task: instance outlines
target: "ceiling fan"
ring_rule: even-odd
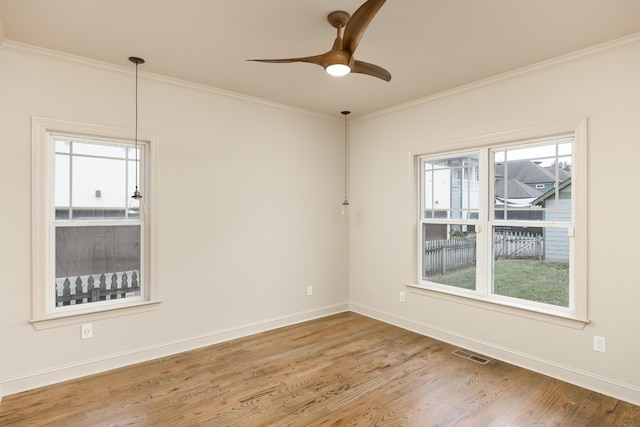
[[[366,0],[351,17],[346,11],[332,11],[327,18],[332,27],[337,28],[337,36],[331,50],[320,55],[296,58],[280,59],[252,59],[248,61],[272,63],[283,63],[302,62],[320,65],[330,74],[336,76],[342,76],[351,72],[370,75],[386,81],[391,81],[391,74],[380,66],[356,60],[353,55],[366,29],[386,0]],[[341,33],[344,27],[344,35]]]

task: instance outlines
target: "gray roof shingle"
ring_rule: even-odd
[[[537,198],[543,194],[542,192],[516,179],[510,179],[506,181],[506,187],[507,195],[505,196],[505,179],[497,179],[494,186],[494,196],[504,199],[526,199]]]
[[[551,183],[555,182],[555,175],[544,168],[533,162],[528,160],[518,160],[506,162],[507,167],[505,168],[505,162],[495,163],[495,176],[509,179],[515,179],[526,184],[534,184]],[[509,176],[505,176],[505,169],[508,175]]]

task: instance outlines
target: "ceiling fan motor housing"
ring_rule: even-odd
[[[330,13],[327,17],[328,22],[335,28],[344,28],[349,20],[351,15],[345,11],[340,10],[338,11],[334,11]]]

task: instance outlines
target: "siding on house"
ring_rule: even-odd
[[[546,228],[544,236],[545,242],[545,259],[551,261],[569,261],[569,237],[565,228]],[[547,220],[571,221],[571,186],[569,185],[560,191],[558,200],[550,198],[545,203]]]

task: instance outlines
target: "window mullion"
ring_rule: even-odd
[[[490,206],[489,201],[489,194],[491,194],[491,183],[489,170],[488,153],[488,149],[481,149],[479,152],[479,159],[478,164],[479,172],[478,176],[479,201],[478,228],[476,236],[477,240],[476,279],[476,291],[479,296],[487,296],[488,272],[488,264],[487,247],[489,241],[490,229],[488,225],[489,211]]]
[[[69,184],[69,197],[68,216],[69,220],[73,218],[73,185],[74,177],[73,173],[74,153],[73,154],[74,142],[69,142]],[[54,203],[53,208],[55,213],[55,196],[54,199]],[[54,217],[55,219],[55,214]]]

